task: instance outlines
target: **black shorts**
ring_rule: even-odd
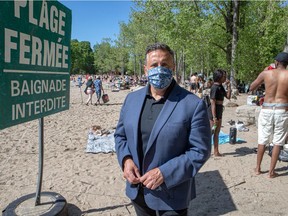
[[[218,120],[222,119],[222,115],[224,110],[224,106],[219,104],[216,104],[216,116],[217,120]],[[210,120],[213,120],[212,109],[211,111],[211,106],[209,106],[208,109],[208,115]]]

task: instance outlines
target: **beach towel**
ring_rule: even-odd
[[[116,131],[113,130],[109,131],[109,134],[102,135],[98,135],[94,133],[91,130],[88,134],[88,138],[86,150],[87,153],[104,153],[115,152],[115,151],[114,132]]]
[[[219,134],[219,144],[222,144],[229,143],[229,134],[225,134],[224,132],[220,131]],[[238,143],[240,142],[241,143],[246,141],[240,138],[236,138],[236,143]],[[213,139],[213,134],[212,137],[212,145],[214,144]]]

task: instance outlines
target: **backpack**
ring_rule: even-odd
[[[281,149],[283,150],[280,150],[279,158],[278,159],[279,161],[288,162],[288,151]],[[271,158],[272,155],[273,145],[269,145],[269,150],[268,154]]]

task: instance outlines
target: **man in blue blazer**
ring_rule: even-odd
[[[157,43],[147,47],[146,52],[144,69],[148,80],[148,85],[144,88],[128,94],[122,107],[118,124],[115,133],[115,145],[119,164],[123,171],[123,175],[126,180],[126,194],[130,198],[138,216],[165,215],[187,215],[187,210],[190,202],[195,196],[195,185],[194,178],[198,171],[209,158],[211,150],[211,131],[205,102],[192,93],[180,87],[173,78],[172,71],[175,71],[174,52],[165,44]]]

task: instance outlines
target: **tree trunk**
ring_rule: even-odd
[[[284,52],[287,52],[288,54],[288,34],[287,32],[287,37],[286,42],[284,48]]]
[[[183,50],[181,50],[180,53],[180,58],[176,59],[179,61],[177,62],[176,63],[176,68],[175,75],[177,83],[178,83],[178,78],[180,73],[183,68],[182,65],[183,67]]]
[[[237,86],[235,78],[236,71],[235,70],[235,64],[236,52],[238,37],[238,31],[237,27],[239,15],[239,0],[233,0],[234,4],[233,5],[233,28],[232,41],[231,58],[231,62],[230,79],[231,83],[236,89],[237,87]]]
[[[141,79],[142,75],[142,67],[143,67],[141,58],[139,55],[139,65],[140,69],[139,72],[139,76]]]
[[[134,54],[134,77],[136,74],[136,54]]]
[[[227,14],[225,18],[226,30],[228,34],[227,35],[227,39],[226,54],[226,58],[227,64],[231,66],[231,57],[232,47],[233,29],[233,1],[235,0],[230,0],[227,6]]]
[[[177,75],[178,71],[177,64],[178,58],[177,51],[175,51],[174,55],[175,69],[175,77]]]
[[[123,57],[122,61],[121,74],[123,77],[125,74],[125,60]]]
[[[185,84],[185,75],[186,77],[185,70],[185,53],[183,53],[183,70],[181,79],[181,83],[184,84]]]

